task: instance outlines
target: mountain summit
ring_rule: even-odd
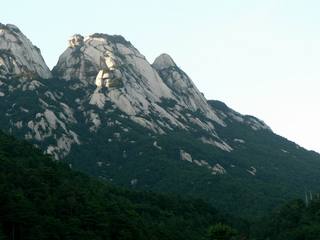
[[[95,34],[85,37],[78,34],[69,38],[67,49],[63,52],[51,73],[46,66],[39,51],[17,28],[11,25],[0,25],[0,128],[7,132],[32,143],[56,159],[69,163],[70,167],[84,171],[101,179],[134,188],[165,192],[172,192],[207,199],[218,207],[244,216],[253,215],[269,210],[287,198],[303,196],[306,188],[310,191],[319,191],[320,155],[306,150],[294,143],[276,134],[262,121],[252,116],[241,114],[218,101],[208,101],[188,76],[168,54],[161,54],[151,65],[146,59],[129,41],[119,35]]]
[[[109,102],[131,118],[135,122],[156,132],[162,134],[169,130],[176,128],[186,129],[190,128],[190,122],[210,132],[212,136],[222,143],[214,133],[214,124],[224,125],[223,121],[219,119],[202,95],[194,85],[188,76],[174,64],[173,60],[167,55],[161,55],[152,66],[142,54],[121,36],[112,36],[104,34],[94,34],[84,38],[80,35],[74,35],[69,41],[69,47],[60,57],[57,65],[54,69],[54,75],[59,79],[68,81],[72,79],[77,79],[85,85],[96,85],[96,89],[93,93],[89,93],[91,99],[90,103],[103,109]],[[194,115],[201,114],[206,118],[201,121]]]
[[[49,69],[45,63],[42,57],[39,49],[31,43],[29,39],[20,31],[18,27],[10,24],[4,25],[0,23],[0,76],[5,77],[10,77],[15,76],[28,78],[29,77],[36,76],[42,78],[47,79],[52,77],[51,73]]]
[[[153,67],[159,71],[172,67],[177,67],[175,63],[171,57],[170,55],[164,53],[157,57],[152,65],[153,65]]]

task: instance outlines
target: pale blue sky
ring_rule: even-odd
[[[136,46],[147,58],[151,63],[158,54],[165,52],[170,54],[176,62],[191,78],[208,99],[218,99],[224,101],[239,112],[254,115],[264,120],[275,132],[288,138],[309,149],[320,151],[320,142],[318,138],[320,131],[320,109],[318,105],[320,101],[320,13],[320,1],[312,0],[264,0],[203,0],[193,1],[171,0],[152,1],[148,0],[124,1],[93,0],[87,1],[61,0],[49,1],[31,0],[25,1],[11,0],[2,2],[0,22],[15,24],[40,48],[48,65],[52,68],[66,47],[68,38],[75,33],[86,35],[98,32],[122,35]]]

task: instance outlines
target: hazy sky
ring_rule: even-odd
[[[320,142],[318,138],[320,131],[320,110],[318,106],[320,99],[320,13],[320,1],[314,0],[264,0],[201,0],[195,1],[181,0],[163,0],[159,1],[143,0],[112,0],[92,0],[88,1],[60,0],[51,1],[39,0],[10,0],[1,2],[1,13],[0,22],[16,24],[40,49],[48,65],[52,68],[67,45],[67,39],[75,33],[87,35],[97,32],[122,35],[144,54],[151,63],[160,53],[166,52],[171,55],[175,61],[191,78],[208,99],[219,99],[241,113],[254,115],[265,121],[275,132],[309,149],[320,151]]]

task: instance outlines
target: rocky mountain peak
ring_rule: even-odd
[[[84,42],[84,38],[83,36],[79,34],[77,34],[73,35],[68,41],[70,49],[71,48],[75,48],[81,46],[79,47],[83,46]]]
[[[101,73],[110,70],[114,71],[119,64],[119,56],[128,55],[138,55],[144,58],[132,45],[121,36],[115,35],[111,35],[96,33],[86,37],[77,34],[71,37],[68,41],[68,47],[60,57],[56,66],[54,67],[53,72],[58,78],[66,80],[76,79],[86,84],[96,84],[99,86],[107,85],[101,80],[96,80],[98,73],[100,74],[100,78],[107,75]],[[108,75],[115,75],[119,76],[119,70]]]
[[[91,35],[87,37],[86,36],[86,40],[92,39],[93,40],[104,41],[110,44],[110,45],[115,44],[122,44],[129,47],[133,47],[131,43],[124,38],[123,36],[119,35],[111,35],[103,33],[95,33]]]
[[[47,66],[42,57],[39,49],[31,43],[31,42],[15,25],[9,24],[5,25],[0,23],[0,78],[10,78],[16,76],[22,78],[29,78],[38,77],[46,79],[51,78],[51,74],[50,70]]]
[[[165,133],[166,129],[181,128],[186,128],[186,122],[192,121],[201,128],[209,132],[214,132],[214,127],[212,121],[219,124],[224,125],[207,103],[206,100],[192,82],[190,78],[179,68],[168,54],[163,54],[158,57],[152,66],[147,60],[132,44],[121,36],[96,33],[84,38],[80,35],[73,36],[69,41],[69,46],[66,50],[60,57],[57,65],[54,69],[54,73],[58,78],[66,80],[76,80],[86,85],[97,86],[96,91],[91,96],[90,103],[103,109],[107,102],[111,102],[118,109],[130,116],[136,122],[159,133]],[[200,112],[206,119],[203,123],[195,115]],[[184,114],[177,114],[182,111]],[[78,87],[82,87],[81,83]],[[144,119],[140,118],[144,115]]]
[[[155,69],[160,70],[161,70],[172,67],[176,67],[176,65],[171,56],[165,53],[163,53],[155,59],[154,63],[152,64]]]
[[[0,27],[4,29],[9,29],[7,30],[13,31],[17,33],[21,33],[20,29],[15,25],[11,24],[7,24],[5,25],[0,23]]]

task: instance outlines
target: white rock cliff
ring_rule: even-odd
[[[12,76],[17,76],[30,78],[31,77],[38,77],[42,78],[47,79],[52,77],[51,73],[49,69],[45,63],[38,48],[34,46],[28,38],[15,26],[10,24],[4,25],[0,23],[0,77],[5,78]]]
[[[175,128],[187,129],[191,127],[190,124],[195,125],[211,133],[213,137],[217,138],[214,129],[214,124],[224,125],[224,122],[216,115],[214,111],[207,103],[204,97],[195,86],[187,75],[180,69],[177,66],[169,55],[165,54],[158,57],[152,66],[145,58],[132,44],[120,36],[112,36],[104,34],[94,34],[87,37],[83,37],[79,35],[74,35],[69,41],[69,46],[65,52],[61,55],[57,64],[53,71],[58,78],[68,81],[78,79],[85,85],[96,85],[97,89],[91,96],[90,104],[96,104],[99,108],[103,109],[106,102],[111,102],[120,110],[130,116],[133,121],[158,133],[164,133]],[[197,115],[199,113],[203,115],[205,119],[200,120]],[[108,91],[100,91],[105,87]]]

